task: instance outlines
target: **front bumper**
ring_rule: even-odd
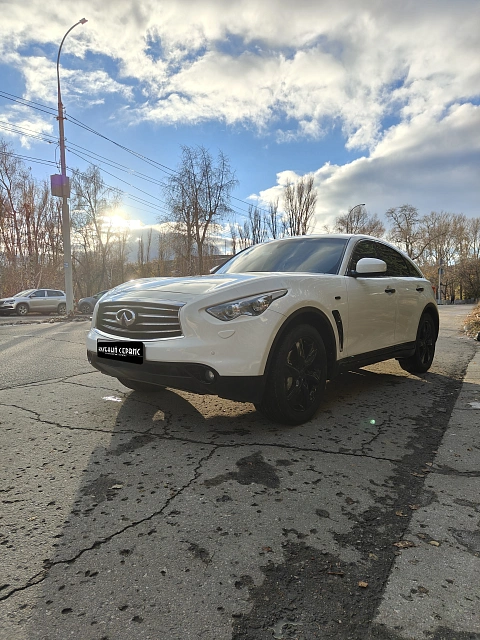
[[[209,366],[198,363],[160,362],[146,361],[141,365],[100,358],[93,352],[87,349],[87,357],[90,364],[103,373],[118,378],[123,378],[191,392],[202,395],[209,394],[216,395],[222,398],[243,402],[260,403],[264,391],[265,381],[264,376],[220,376],[216,370]],[[213,371],[214,377],[212,381],[206,381],[205,371]]]

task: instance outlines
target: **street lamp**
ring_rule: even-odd
[[[60,56],[63,44],[67,36],[74,28],[80,24],[84,24],[88,21],[84,17],[67,31],[62,40],[58,51],[57,62],[58,119],[59,125],[61,176],[51,176],[52,195],[54,195],[62,197],[62,231],[64,251],[64,271],[65,277],[66,311],[67,315],[73,314],[73,286],[72,267],[69,208],[68,199],[70,195],[70,187],[69,180],[66,174],[65,144],[64,131],[64,121],[63,106],[61,98],[60,79],[59,68]]]
[[[348,215],[350,215],[351,212],[358,207],[365,206],[365,203],[361,203],[356,205],[350,210]]]
[[[347,215],[346,226],[347,224],[346,229],[347,233],[351,233],[350,226],[350,224],[352,229],[353,229],[353,221],[351,225],[350,218],[350,214],[358,207],[362,207],[365,206],[365,203],[360,203],[351,208]]]

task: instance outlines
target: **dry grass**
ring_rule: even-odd
[[[480,305],[477,305],[472,311],[465,319],[465,330],[467,334],[472,337],[476,338],[480,331]]]

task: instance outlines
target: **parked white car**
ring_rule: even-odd
[[[113,289],[96,305],[87,339],[87,352],[90,363],[103,373],[118,378],[125,386],[138,391],[156,391],[168,387],[254,403],[257,409],[273,421],[298,425],[313,417],[319,408],[327,380],[341,372],[396,357],[402,368],[413,373],[425,373],[432,363],[439,326],[438,310],[431,284],[407,256],[384,241],[362,235],[314,235],[281,239],[251,247],[233,257],[212,275],[175,278],[153,278],[131,281]]]
[[[64,292],[60,290],[48,289],[28,289],[7,298],[0,299],[0,313],[15,313],[20,316],[24,316],[31,312],[38,312],[44,314],[55,312],[61,315],[66,314],[66,296]]]

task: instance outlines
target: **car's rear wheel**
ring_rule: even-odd
[[[92,310],[91,306],[87,303],[84,303],[80,306],[79,311],[83,314],[88,314],[92,312]]]
[[[255,406],[259,411],[272,421],[292,425],[302,424],[312,418],[319,408],[325,389],[327,372],[325,347],[322,338],[316,329],[310,325],[303,324],[295,327],[283,337],[274,354],[269,370],[264,396],[260,404]]]
[[[16,311],[17,315],[22,316],[24,316],[28,314],[29,310],[29,308],[27,304],[25,303],[21,303],[16,306]]]
[[[435,353],[436,339],[437,338],[435,324],[430,314],[424,313],[421,317],[417,332],[415,352],[411,357],[407,358],[399,359],[400,366],[406,371],[412,373],[424,373],[429,370],[433,361]]]
[[[165,387],[140,381],[127,379],[123,378],[118,378],[119,382],[128,388],[136,391],[150,393],[158,392],[162,391]]]
[[[66,313],[66,304],[64,303],[60,303],[57,308],[58,315],[65,315]]]

